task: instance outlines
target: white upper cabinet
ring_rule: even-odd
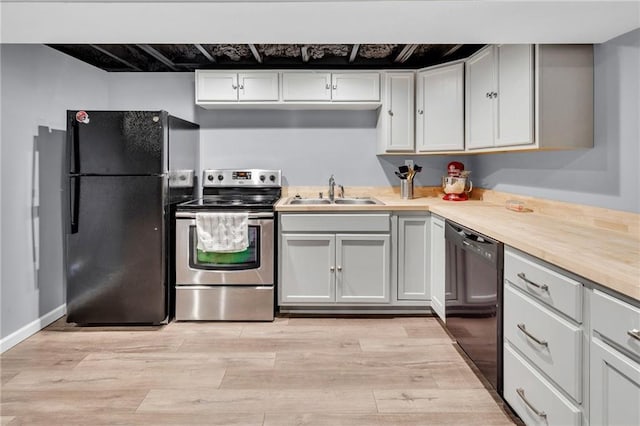
[[[492,147],[494,143],[494,117],[495,105],[493,98],[496,85],[495,54],[495,47],[491,46],[476,54],[467,61],[466,66],[466,117],[467,121],[466,136],[466,145],[468,149]]]
[[[415,136],[414,123],[415,106],[414,101],[414,71],[400,71],[383,73],[383,104],[378,119],[378,153],[399,152],[413,152]]]
[[[380,72],[375,71],[363,72],[346,72],[334,73],[330,71],[284,71],[276,70],[251,72],[247,71],[196,70],[196,104],[206,108],[241,108],[246,107],[283,109],[310,108],[317,109],[333,108],[344,109],[377,109],[380,105]]]
[[[360,102],[380,102],[380,72],[354,73],[340,73],[305,71],[292,72],[283,70],[282,75],[283,86],[282,101],[337,101]]]
[[[533,45],[491,45],[468,60],[466,66],[467,92],[467,148],[471,149],[528,144],[534,144],[534,118],[533,114],[534,102],[534,80]]]
[[[196,102],[224,102],[247,101],[257,102],[272,101],[277,101],[279,97],[278,76],[278,72],[223,72],[203,70],[196,70]]]
[[[465,88],[465,122],[466,150],[473,152],[522,149],[564,149],[593,147],[593,47],[589,45],[538,45],[515,44],[511,45],[491,45],[481,50],[466,61]]]
[[[274,72],[254,72],[250,73],[238,73],[238,100],[243,101],[277,101],[279,97],[278,88],[278,73]]]
[[[497,63],[497,97],[493,98],[496,110],[496,123],[495,146],[505,146],[535,143],[533,131],[534,123],[533,109],[534,105],[534,80],[533,47],[528,45],[499,45],[495,48]]]
[[[237,101],[238,97],[237,85],[238,73],[196,71],[196,102],[203,101]]]
[[[349,101],[372,102],[376,102],[380,100],[380,73],[376,72],[367,72],[363,73],[332,73],[332,100],[337,101]]]
[[[417,75],[416,104],[416,148],[417,152],[436,151],[449,151],[464,150],[464,64],[460,62],[445,66],[420,71]]]
[[[301,72],[283,72],[282,79],[282,99],[285,101],[331,101],[331,73],[327,72],[313,72],[303,71]]]

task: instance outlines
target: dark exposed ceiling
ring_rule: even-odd
[[[425,67],[466,57],[480,49],[484,45],[474,44],[277,44],[50,44],[49,46],[73,57],[109,72],[188,72],[198,69],[220,69],[241,68],[245,69],[300,68],[357,68],[386,69],[401,68],[408,69]]]

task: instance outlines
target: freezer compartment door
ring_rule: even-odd
[[[76,196],[71,198],[70,212],[75,212],[74,225],[67,236],[67,321],[84,324],[160,323],[166,319],[167,286],[165,269],[163,195],[166,190],[166,178],[145,176],[124,177],[114,176],[102,177],[84,176],[71,178]]]
[[[128,175],[162,174],[167,170],[166,148],[168,139],[166,128],[168,113],[161,111],[67,111],[68,125],[67,132],[69,167],[69,172],[73,174]]]

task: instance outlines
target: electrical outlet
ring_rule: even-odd
[[[404,162],[405,166],[407,166],[411,169],[413,169],[414,165],[414,161],[412,160],[405,160]]]

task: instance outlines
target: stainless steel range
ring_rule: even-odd
[[[274,205],[281,195],[281,171],[253,169],[226,170],[204,170],[203,175],[203,198],[181,204],[176,209],[176,320],[221,320],[244,321],[269,321],[274,319],[275,252]],[[201,213],[230,213],[247,212],[248,246],[246,250],[230,252],[209,252],[198,249],[196,223],[196,216]]]

